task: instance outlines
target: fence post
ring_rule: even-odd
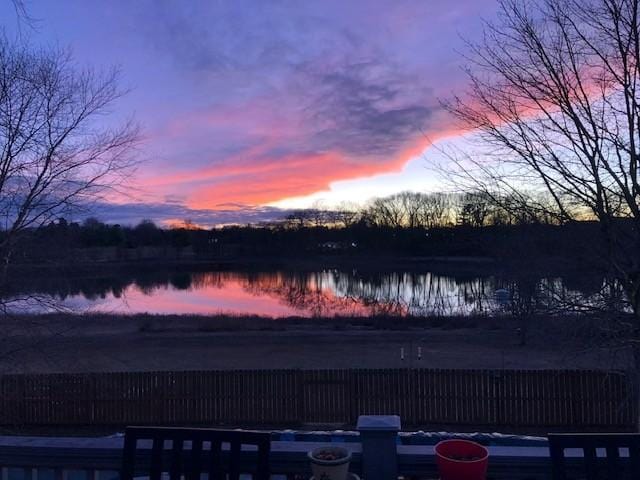
[[[401,425],[399,415],[361,415],[358,419],[357,428],[359,432],[362,446],[362,470],[363,478],[370,480],[396,480],[398,476],[397,453],[397,435]]]

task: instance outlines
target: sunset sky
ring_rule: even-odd
[[[428,167],[428,156],[438,156],[428,145],[447,136],[453,142],[461,134],[442,111],[438,100],[464,88],[464,38],[473,39],[480,34],[482,18],[490,19],[496,10],[496,0],[286,1],[143,1],[32,0],[26,4],[36,21],[34,30],[9,20],[3,27],[11,38],[19,27],[33,45],[69,46],[79,64],[97,67],[120,66],[123,86],[131,91],[119,104],[114,117],[135,116],[145,133],[140,152],[142,163],[131,183],[130,196],[95,208],[100,220],[133,224],[146,217],[160,223],[189,217],[202,226],[231,222],[249,222],[276,217],[288,209],[323,203],[330,206],[343,202],[362,202],[372,197],[407,190],[425,191],[438,189],[438,178]],[[0,2],[0,17],[16,17],[10,2]]]

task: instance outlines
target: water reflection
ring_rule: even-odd
[[[130,313],[182,313],[203,314],[221,312],[263,315],[277,317],[293,315],[314,316],[357,315],[464,315],[490,313],[507,309],[516,314],[525,314],[572,296],[593,295],[597,281],[577,282],[563,278],[531,278],[477,275],[444,275],[431,272],[401,272],[363,273],[355,270],[345,271],[331,269],[309,272],[289,271],[248,272],[244,271],[158,272],[139,275],[92,278],[41,278],[22,286],[21,294],[36,294],[50,296],[69,308]]]

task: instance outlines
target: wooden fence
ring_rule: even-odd
[[[313,423],[354,424],[360,414],[399,414],[405,426],[449,425],[562,427],[569,429],[607,428],[626,429],[633,426],[636,410],[628,380],[623,373],[598,371],[541,370],[535,371],[509,370],[379,369],[355,369],[351,370],[288,370],[145,372],[34,375],[7,375],[0,377],[0,425],[103,425],[156,424],[275,425]]]

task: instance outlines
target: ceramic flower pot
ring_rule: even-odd
[[[344,448],[334,446],[318,447],[307,454],[311,462],[311,464],[314,480],[346,480],[348,476],[349,465],[351,458],[351,452]]]

